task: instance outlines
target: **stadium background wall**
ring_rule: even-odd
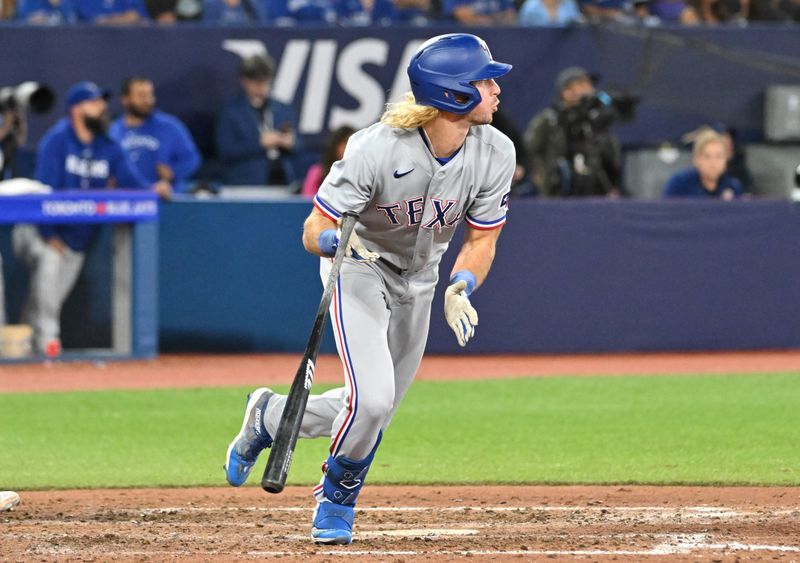
[[[653,202],[514,202],[492,277],[476,296],[482,323],[470,352],[520,352],[761,348],[800,346],[795,322],[800,304],[796,290],[798,223],[794,206],[787,202],[746,202],[723,206]],[[377,118],[386,100],[407,88],[403,63],[421,39],[458,28],[220,28],[188,25],[172,28],[0,27],[0,86],[33,79],[51,85],[60,96],[54,112],[30,116],[29,155],[44,131],[63,115],[63,92],[76,80],[91,79],[118,93],[120,80],[130,74],[147,74],[155,80],[160,107],[184,119],[209,163],[204,173],[214,175],[213,124],[216,109],[237,91],[235,51],[264,45],[280,64],[274,94],[297,107],[309,148],[318,150],[327,129],[345,123],[363,127]],[[614,127],[627,147],[673,141],[699,124],[721,121],[737,128],[743,142],[762,142],[764,90],[771,84],[797,83],[796,30],[790,26],[701,29],[612,27],[559,29],[481,29],[497,58],[516,65],[503,84],[503,108],[522,130],[530,118],[551,101],[554,77],[566,65],[579,64],[600,75],[600,87],[633,91],[643,98],[634,120]],[[315,261],[301,251],[298,232],[309,203],[253,203],[205,201],[162,205],[160,253],[159,335],[162,350],[301,350],[320,290]],[[110,298],[108,287],[110,239],[107,233],[100,239],[65,310],[65,347],[108,346]],[[13,260],[5,226],[0,233],[10,320],[15,320],[25,290],[25,269]],[[441,302],[435,303],[429,350],[452,353],[457,348],[440,317]],[[334,350],[329,334],[322,351]],[[120,109],[115,95],[111,111]]]
[[[800,276],[800,217],[795,203],[776,201],[705,202],[615,201],[519,201],[513,202],[492,273],[473,299],[480,314],[480,325],[468,353],[585,352],[640,350],[710,350],[800,347],[800,292],[796,286]],[[305,254],[299,241],[302,221],[310,207],[309,202],[221,202],[212,200],[179,202],[161,205],[159,260],[159,336],[162,351],[302,351],[321,294],[317,260]],[[91,347],[107,344],[109,239],[105,235],[92,254],[65,314],[65,345]],[[0,230],[0,251],[4,255],[11,319],[18,312],[24,286],[24,267],[12,259],[6,230]],[[452,354],[459,348],[442,318],[442,290],[439,286],[433,308],[429,351]],[[446,277],[455,254],[452,248],[441,266]],[[321,351],[335,351],[329,330]]]

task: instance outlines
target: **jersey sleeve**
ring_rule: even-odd
[[[508,148],[498,152],[495,158],[489,160],[491,168],[487,176],[487,187],[481,189],[467,211],[465,221],[470,227],[481,230],[486,230],[498,228],[505,224],[508,208],[511,185],[516,165],[516,156],[513,146],[509,141]]]
[[[357,138],[358,133],[350,138],[343,158],[332,166],[330,171],[323,181],[317,194],[314,199],[314,204],[317,209],[333,221],[338,220],[346,210],[360,213],[365,209],[372,197],[372,188],[375,180],[377,166],[374,158],[364,142],[363,138]]]

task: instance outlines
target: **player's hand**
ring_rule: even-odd
[[[477,311],[472,306],[465,292],[467,285],[467,281],[461,280],[449,286],[446,291],[445,296],[445,316],[448,324],[454,332],[460,346],[464,347],[469,340],[474,334],[478,321]]]
[[[159,179],[165,181],[169,183],[173,182],[175,177],[174,172],[170,166],[166,164],[160,162],[156,164],[156,169]]]
[[[60,237],[54,236],[46,240],[49,247],[56,251],[58,254],[63,255],[66,249],[66,244]]]
[[[167,200],[171,199],[172,193],[172,187],[169,182],[164,180],[160,180],[152,185],[153,191],[157,193],[162,199]]]
[[[265,132],[261,135],[260,140],[260,144],[262,148],[266,149],[281,148],[283,141],[283,133],[273,130]]]
[[[368,250],[363,244],[354,229],[351,234],[348,242],[345,255],[353,258],[358,261],[372,262],[376,262],[380,256],[379,254]],[[342,220],[341,218],[336,222],[339,226],[336,235],[338,240],[341,240],[341,224]]]

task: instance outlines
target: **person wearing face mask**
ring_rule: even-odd
[[[119,144],[108,136],[109,119],[106,101],[108,94],[92,82],[84,81],[71,86],[66,95],[67,116],[54,125],[45,135],[38,145],[35,179],[55,190],[145,189],[149,183],[135,170]],[[60,354],[61,348],[59,320],[62,306],[77,280],[87,250],[100,228],[94,225],[72,224],[18,224],[12,230],[12,243],[15,255],[26,264],[30,273],[29,293],[22,314],[22,321],[32,327],[34,352],[52,357]]]

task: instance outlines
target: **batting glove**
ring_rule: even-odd
[[[346,250],[346,255],[358,261],[372,262],[376,262],[380,256],[379,254],[368,250],[363,244],[354,229],[349,238]],[[341,228],[339,227],[336,232],[337,241],[341,239]],[[342,221],[341,217],[337,223],[340,227]]]
[[[472,306],[466,292],[468,282],[462,279],[454,283],[447,288],[445,295],[445,316],[448,324],[454,332],[460,346],[464,347],[471,337],[474,336],[475,328],[478,323],[478,316],[476,311]]]

